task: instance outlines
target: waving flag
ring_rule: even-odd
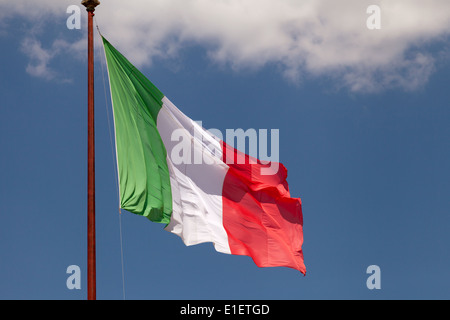
[[[270,165],[239,152],[186,116],[119,52],[103,37],[108,68],[114,115],[117,160],[121,208],[133,213],[147,217],[151,221],[164,224],[166,230],[179,236],[187,246],[211,241],[218,252],[229,254],[250,256],[258,267],[271,267],[284,266],[306,273],[302,252],[303,236],[303,219],[300,199],[291,197],[286,180],[288,170],[281,164],[277,165],[278,170],[270,174],[262,174]],[[191,159],[195,161],[182,161],[174,159],[174,155]],[[180,141],[187,142],[190,148],[180,148]],[[182,153],[189,149],[189,156]]]

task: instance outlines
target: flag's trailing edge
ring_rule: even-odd
[[[286,180],[288,170],[280,163],[278,172],[272,175],[261,175],[261,168],[268,166],[257,161],[237,161],[238,158],[249,158],[216,137],[185,115],[118,51],[103,37],[105,53],[107,62],[113,107],[121,209],[147,217],[150,221],[166,224],[164,229],[179,236],[187,246],[211,241],[218,252],[229,254],[250,256],[259,267],[271,267],[284,266],[306,273],[302,252],[303,236],[303,220],[300,198],[291,198]],[[192,158],[205,159],[199,164],[175,164],[170,156],[181,140],[191,142]],[[176,129],[177,140],[172,136]],[[226,161],[232,157],[235,161]]]

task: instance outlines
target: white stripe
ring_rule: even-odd
[[[229,167],[221,161],[221,145],[217,138],[181,112],[165,96],[162,108],[158,114],[157,127],[167,151],[167,160],[169,168],[173,203],[173,211],[170,224],[166,228],[166,230],[178,235],[187,246],[208,242],[212,242],[216,250],[223,253],[230,253],[227,234],[223,226],[222,203],[222,190],[225,177]],[[183,136],[182,141],[191,141],[192,160],[188,163],[177,164],[172,161],[172,151],[175,146],[180,144],[180,141],[172,141],[172,134],[176,129]],[[205,159],[196,165],[193,159]],[[212,155],[217,155],[213,164],[207,164],[212,162]]]

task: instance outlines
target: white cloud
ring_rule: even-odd
[[[387,88],[401,88],[413,90],[425,84],[434,70],[438,54],[427,49],[427,45],[448,40],[450,31],[450,1],[446,0],[302,0],[136,0],[125,3],[118,0],[103,1],[95,14],[104,35],[138,66],[149,65],[155,57],[172,58],[185,46],[194,44],[204,47],[211,60],[236,70],[257,69],[272,64],[279,66],[284,76],[295,81],[312,77],[325,77],[335,79],[336,83],[345,86],[353,91],[372,91]],[[9,8],[10,14],[20,15],[34,19],[42,19],[43,14],[66,16],[65,10],[72,1],[62,1],[44,0],[32,2],[32,10],[24,5],[25,1],[16,0]],[[381,30],[367,30],[367,7],[373,3],[381,7]],[[40,61],[45,62],[45,54]]]
[[[49,68],[49,64],[51,60],[56,53],[49,50],[43,49],[41,44],[38,40],[31,38],[26,38],[22,43],[21,50],[30,58],[30,62],[26,68],[26,70],[30,75],[42,78],[49,80],[55,78],[55,73]]]
[[[21,51],[29,57],[29,62],[26,68],[27,73],[33,76],[47,80],[53,80],[55,79],[61,82],[70,82],[70,79],[62,78],[50,65],[52,59],[63,54],[69,54],[72,52],[80,52],[80,44],[83,40],[73,43],[69,43],[60,39],[54,40],[52,44],[49,48],[43,48],[42,43],[35,38],[30,36],[24,39],[21,44]]]

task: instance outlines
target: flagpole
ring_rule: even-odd
[[[96,300],[96,265],[95,230],[95,141],[94,102],[94,50],[93,27],[93,19],[95,8],[101,3],[97,0],[84,0],[80,3],[85,6],[88,16],[88,188],[87,195],[88,207],[87,218],[88,226],[87,224],[88,244],[87,249],[88,253],[87,260],[88,268],[87,272],[88,300]]]

